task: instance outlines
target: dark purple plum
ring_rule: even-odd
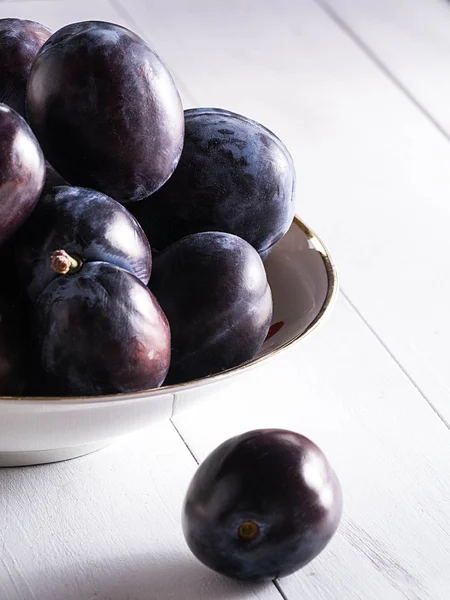
[[[25,120],[15,111],[4,104],[0,104],[0,247],[19,229],[32,212],[39,198],[43,187],[45,175],[45,166],[43,154],[35,137]]]
[[[231,234],[216,232],[203,232],[188,236],[170,246],[154,258],[152,276],[149,285],[162,307],[170,323],[172,335],[172,361],[166,383],[173,384],[200,378],[231,368],[253,358],[260,349],[266,337],[272,317],[272,296],[262,261],[253,247],[242,239]]]
[[[170,329],[166,318],[157,301],[145,285],[136,277],[124,269],[105,262],[87,262],[76,272],[62,275],[48,285],[35,302],[35,333],[39,350],[42,376],[46,383],[46,389],[53,395],[72,396],[106,394],[137,391],[157,387],[163,383],[169,367],[170,357]]]
[[[122,202],[139,200],[153,193],[170,177],[178,162],[182,150],[184,130],[183,110],[179,94],[170,74],[158,56],[138,35],[119,25],[96,21],[69,24],[52,35],[39,52],[30,74],[27,92],[27,111],[28,119],[40,142],[46,157],[59,174],[71,184],[96,189]]]
[[[15,109],[18,113],[25,117],[25,110],[26,88],[31,67],[37,53],[52,33],[48,28],[37,22],[15,18],[0,19],[0,101]]]
[[[256,581],[276,578],[291,574],[306,565],[325,548],[338,527],[342,510],[342,495],[340,483],[322,451],[309,439],[292,431],[277,429],[262,429],[247,432],[227,440],[214,450],[200,465],[193,478],[186,495],[182,513],[183,532],[189,548],[201,562],[220,573],[236,579]]]
[[[130,208],[142,225],[153,247],[160,250],[187,235],[203,231],[222,231],[241,236],[264,255],[284,235],[292,223],[294,212],[295,169],[292,159],[285,145],[270,131],[258,123],[240,115],[225,110],[209,108],[198,108],[185,110],[185,141],[180,161],[173,175],[163,187],[149,198],[134,204]]]
[[[128,270],[147,284],[151,273],[152,258],[151,251],[147,238],[136,220],[126,208],[111,198],[99,192],[84,188],[60,186],[50,189],[42,195],[33,213],[18,234],[15,244],[16,265],[22,282],[31,300],[35,300],[48,284],[59,276],[52,266],[50,257],[52,252],[61,248],[83,262],[105,261]]]
[[[0,296],[0,396],[12,396],[19,395],[23,392],[26,382],[28,362],[28,352],[30,343],[29,330],[29,324],[26,317],[19,310],[20,306],[12,302],[10,296]]]

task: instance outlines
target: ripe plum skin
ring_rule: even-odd
[[[121,267],[131,272],[147,284],[151,273],[152,259],[151,250],[147,239],[140,225],[124,206],[100,192],[84,188],[64,186],[57,186],[43,193],[33,213],[19,233],[15,245],[16,263],[22,282],[31,300],[35,300],[48,284],[59,276],[51,267],[50,255],[54,250],[62,249],[86,262],[93,261],[104,261]]]
[[[178,91],[170,74],[158,56],[138,35],[119,25],[98,21],[88,21],[67,25],[51,36],[37,56],[30,75],[27,91],[27,113],[29,121],[41,144],[46,157],[59,174],[72,185],[97,189],[123,203],[141,199],[151,194],[169,178],[177,164],[182,150],[184,130],[183,109]]]
[[[48,28],[38,22],[15,18],[0,19],[0,102],[4,103],[17,111],[24,118],[26,114],[25,104],[27,83],[32,64],[37,53],[52,33]]]
[[[186,495],[182,512],[182,525],[185,538],[193,554],[208,567],[235,579],[257,581],[289,575],[307,564],[325,548],[338,527],[342,510],[342,492],[338,478],[321,450],[309,439],[295,432],[278,429],[261,429],[244,433],[228,440],[216,448],[201,464],[193,478]],[[246,540],[241,534],[241,526],[250,523],[250,530]]]
[[[84,265],[79,272],[60,276],[48,285],[35,303],[35,330],[39,348],[42,373],[50,393],[69,396],[106,394],[137,391],[157,387],[163,383],[170,363],[170,329],[166,318],[157,301],[145,285],[135,276],[119,267],[103,262],[91,262]]]
[[[4,245],[7,240],[19,229],[31,213],[39,199],[43,187],[45,175],[45,161],[40,147],[34,135],[25,120],[13,109],[4,104],[0,104],[0,246]]]
[[[160,303],[170,323],[172,332],[172,362],[166,382],[172,384],[200,378],[234,367],[254,357],[261,347],[267,334],[272,315],[272,297],[263,264],[258,254],[252,246],[237,236],[219,232],[203,232],[188,236],[170,246],[154,258],[152,275],[149,285]]]
[[[258,123],[243,116],[222,109],[206,108],[196,108],[185,110],[185,139],[182,155],[174,173],[164,186],[149,198],[133,204],[130,209],[142,225],[152,246],[159,251],[186,235],[203,231],[222,231],[240,236],[256,248],[259,253],[266,253],[286,232],[292,223],[294,212],[295,169],[291,155],[285,145],[270,131]]]

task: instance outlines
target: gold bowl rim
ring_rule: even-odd
[[[130,399],[149,398],[166,394],[174,394],[205,385],[213,384],[246,370],[246,371],[270,359],[312,333],[317,328],[336,301],[339,286],[337,268],[328,250],[323,242],[306,223],[295,214],[292,222],[304,232],[309,241],[320,254],[324,264],[328,280],[328,289],[323,305],[313,321],[308,325],[306,329],[270,352],[234,367],[206,377],[178,384],[130,392],[92,396],[51,397],[47,396],[0,396],[0,407],[6,403],[14,402],[27,403],[56,403],[89,405]]]

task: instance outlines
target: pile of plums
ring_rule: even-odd
[[[266,338],[272,316],[272,298],[263,263],[275,243],[287,232],[293,219],[295,175],[292,159],[284,144],[265,127],[236,113],[210,107],[184,110],[173,79],[157,55],[138,35],[120,26],[103,22],[74,23],[52,34],[46,27],[32,21],[0,19],[0,232],[0,395],[83,396],[135,391],[204,378],[254,358]],[[187,492],[183,509],[183,532],[193,554],[214,570],[238,579],[259,580],[289,574],[307,564],[327,545],[339,523],[342,501],[340,483],[319,447],[296,432],[272,429],[251,431],[224,442],[200,465]]]
[[[200,379],[249,361],[257,354],[267,336],[272,316],[272,298],[263,263],[274,244],[287,232],[293,220],[295,175],[292,159],[284,144],[264,126],[241,115],[213,107],[184,110],[175,83],[159,57],[141,37],[119,25],[96,21],[73,23],[53,33],[39,23],[16,19],[4,19],[0,21],[0,264],[3,284],[0,297],[0,395],[87,396],[142,390]]]

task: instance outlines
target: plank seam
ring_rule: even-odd
[[[450,135],[440,123],[433,116],[396,77],[375,53],[358,35],[344,19],[330,6],[326,0],[312,0],[362,51],[378,68],[403,94],[410,101],[447,141],[450,141]],[[341,293],[350,306],[369,329],[408,379],[425,400],[445,426],[450,429],[450,424],[433,404],[419,385],[413,378],[399,360],[350,299],[345,292],[341,288]]]
[[[285,600],[289,600],[289,599],[286,595],[282,589],[278,580],[276,579],[272,581],[275,587],[281,596],[282,599]]]
[[[183,436],[180,431],[177,427],[175,423],[172,419],[170,416],[169,420],[176,432],[179,436],[184,444],[198,466],[200,462],[193,451],[190,447],[186,440]]]
[[[424,399],[436,415],[449,430],[450,428],[450,424],[433,404],[426,394],[401,363],[400,361],[390,349],[381,337],[374,329],[360,311],[341,288],[340,292],[346,301],[375,337],[405,376]]]
[[[394,74],[387,66],[351,27],[328,3],[326,0],[311,0],[363,51],[363,52],[393,84],[395,85],[422,114],[446,140],[450,142],[450,135],[442,125],[438,121],[400,80]]]

